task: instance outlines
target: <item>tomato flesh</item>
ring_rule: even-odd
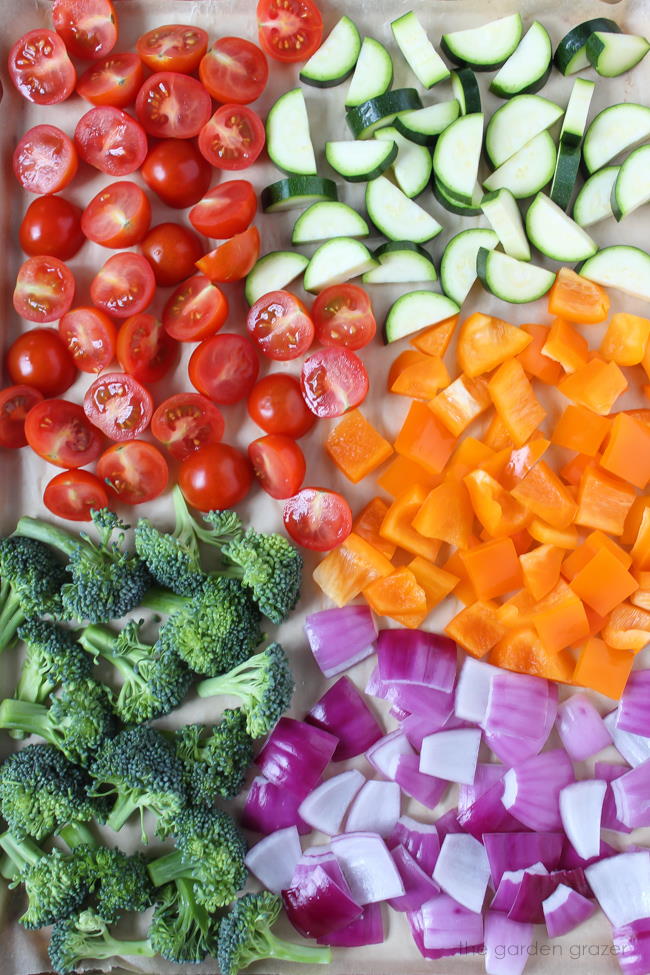
[[[161,138],[190,138],[198,135],[210,117],[212,106],[210,96],[200,82],[186,75],[170,71],[156,73],[146,80],[141,87],[136,98],[136,113],[143,127],[148,134]]]
[[[255,101],[263,92],[268,81],[269,69],[264,53],[254,43],[239,37],[222,37],[215,41],[200,63],[199,76],[206,89],[215,100],[222,103],[246,104]]]
[[[27,131],[19,141],[13,156],[13,167],[16,177],[26,191],[36,194],[49,194],[58,192],[69,184],[76,173],[78,166],[78,156],[74,144],[62,130],[52,125],[37,125]]]
[[[108,506],[108,493],[103,483],[92,473],[82,470],[63,471],[52,478],[45,487],[43,501],[46,507],[56,516],[67,520],[87,522],[91,520],[91,512]]]
[[[204,252],[203,244],[196,234],[190,229],[179,224],[166,222],[153,227],[142,241],[141,246],[142,252],[152,267],[157,284],[164,287],[176,285],[194,273],[196,264],[201,258]]]
[[[76,71],[68,55],[65,45],[59,34],[44,28],[39,28],[28,32],[16,42],[10,50],[8,63],[10,76],[16,88],[27,100],[40,105],[51,105],[64,101],[73,93],[76,81]]]
[[[152,300],[155,290],[155,277],[147,260],[141,255],[129,252],[114,255],[107,260],[91,282],[90,289],[91,298],[94,304],[115,318],[126,318],[145,310]]]
[[[138,122],[120,109],[109,106],[100,106],[91,109],[80,118],[75,129],[74,138],[77,151],[83,160],[97,169],[111,176],[119,177],[127,175],[138,169],[145,160],[147,152],[147,138],[144,130]]]
[[[256,476],[265,492],[275,499],[287,499],[296,494],[302,485],[306,470],[304,454],[293,438],[282,435],[267,435],[252,442],[248,448],[249,458]]]
[[[119,441],[134,439],[148,427],[153,413],[153,399],[147,389],[131,376],[123,373],[107,373],[95,380],[86,390],[83,403],[84,412],[90,421],[112,440]]]
[[[78,252],[86,239],[82,230],[81,219],[82,213],[81,209],[62,197],[51,195],[45,195],[32,201],[25,213],[19,231],[19,241],[24,252],[31,256],[49,255],[63,261],[69,260]]]
[[[191,383],[200,392],[218,404],[233,404],[248,396],[256,380],[259,370],[258,356],[252,343],[244,336],[228,333],[221,333],[204,340],[195,350],[189,360],[188,370]]]
[[[239,503],[249,491],[252,481],[252,471],[247,457],[232,446],[222,443],[208,445],[193,453],[181,463],[178,476],[178,482],[187,503],[201,511],[228,509]]]
[[[221,411],[207,398],[197,393],[179,393],[168,398],[155,410],[151,424],[151,430],[154,437],[165,445],[175,459],[182,460],[208,444],[219,442],[223,436],[225,424]]]
[[[265,144],[265,128],[259,116],[249,108],[234,104],[222,105],[203,127],[200,133],[198,142],[200,151],[211,165],[222,170],[240,170],[253,164],[260,154]]]
[[[318,341],[324,346],[343,346],[353,351],[364,347],[374,338],[376,331],[376,324],[369,296],[361,287],[349,284],[341,284],[327,287],[317,296],[312,307],[312,313]]]
[[[180,285],[169,298],[164,308],[162,320],[168,334],[179,341],[199,341],[217,332],[225,323],[229,310],[227,299],[220,289],[211,283],[205,275],[196,274]]]
[[[250,309],[247,316],[247,331],[263,354],[272,359],[280,361],[292,360],[305,353],[312,344],[314,337],[314,325],[304,304],[290,292],[282,291],[274,291],[260,298]]]
[[[108,367],[114,360],[116,348],[117,332],[111,319],[102,310],[89,306],[82,306],[69,311],[60,319],[58,328],[60,336],[71,354],[78,369],[87,373],[98,374]]]
[[[360,405],[366,397],[369,386],[368,374],[362,361],[355,353],[340,347],[330,347],[313,353],[304,362],[301,375],[301,389],[308,407],[318,417],[334,418],[342,415],[348,410]]]
[[[258,260],[261,243],[258,227],[252,226],[243,232],[232,237],[196,262],[196,266],[200,272],[206,275],[212,283],[224,283],[230,281],[238,281],[247,276]]]
[[[14,308],[19,315],[29,321],[45,323],[59,319],[67,312],[73,301],[75,290],[75,280],[73,274],[63,262],[54,257],[40,255],[26,259],[21,267],[17,276],[13,299]]]
[[[81,76],[78,80],[76,88],[78,94],[96,107],[106,105],[122,109],[133,102],[144,78],[144,69],[141,59],[135,54],[127,52],[125,53],[113,53],[92,64]]]
[[[289,63],[306,61],[320,46],[323,30],[323,24],[320,12],[313,0],[259,0],[257,7],[257,17],[259,38],[262,48],[274,59]]]
[[[233,237],[247,229],[254,217],[257,209],[257,198],[252,184],[246,180],[230,180],[222,183],[212,189],[195,204],[189,214],[189,221],[198,232],[212,238],[223,240]]]
[[[145,383],[157,382],[165,376],[178,361],[178,345],[165,331],[161,321],[153,315],[146,313],[140,313],[130,317],[121,325],[117,339],[117,357],[123,370],[140,382]]]
[[[135,505],[148,502],[159,496],[167,485],[169,474],[167,462],[159,449],[146,441],[136,440],[111,445],[100,457],[97,464],[97,476],[109,487],[111,495],[124,504]]]
[[[102,449],[102,437],[100,432],[88,421],[81,406],[63,399],[45,399],[34,406],[29,412],[25,421],[25,434],[28,444],[40,457],[56,466],[67,469],[84,467],[96,460]]]
[[[25,434],[25,419],[32,407],[43,400],[43,395],[36,388],[23,384],[19,384],[0,390],[0,447],[11,449],[16,449],[26,445],[27,441]]]
[[[83,59],[94,59],[104,57],[113,49],[117,40],[118,32],[117,16],[111,0],[54,0],[52,7],[52,18],[55,29],[64,41],[67,49],[73,56]]]
[[[205,194],[210,184],[212,176],[212,168],[199,151],[194,142],[174,139],[167,139],[159,142],[150,151],[141,169],[141,174],[144,180],[166,205],[174,208],[181,209],[197,204]]]
[[[85,236],[90,240],[108,248],[130,247],[140,242],[147,232],[151,219],[151,206],[147,197],[142,188],[132,181],[119,181],[104,187],[88,204],[83,213],[81,224]]]
[[[254,422],[269,434],[282,434],[297,439],[306,434],[316,422],[316,417],[308,408],[302,395],[298,379],[288,373],[274,372],[258,381],[251,391],[248,401],[248,412]]]
[[[284,503],[283,519],[286,531],[297,544],[305,548],[316,551],[329,551],[343,543],[352,530],[352,514],[349,504],[339,493],[324,488],[312,487],[305,487]]]
[[[166,70],[184,73],[190,73],[197,68],[207,49],[209,39],[207,34],[203,29],[188,25],[171,24],[159,26],[142,35],[137,41],[136,49],[141,60],[153,71],[162,71]]]

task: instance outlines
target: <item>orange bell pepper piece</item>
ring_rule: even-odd
[[[643,512],[636,539],[631,551],[631,556],[636,568],[642,570],[646,570],[650,569],[650,507],[646,507]]]
[[[520,363],[515,359],[511,359],[500,366],[492,376],[488,384],[489,392],[496,409],[516,446],[522,446],[529,438],[546,416],[546,412],[536,398],[531,385]]]
[[[608,616],[602,616],[589,606],[585,604],[584,607],[589,625],[589,637],[599,635],[604,626],[608,620]],[[576,646],[579,649],[582,643],[582,639]]]
[[[401,456],[397,456],[384,470],[377,478],[377,485],[394,499],[403,493],[407,486],[417,484],[428,490],[440,481],[439,477],[427,471],[417,463]]]
[[[525,526],[530,517],[525,507],[518,502],[486,471],[477,469],[466,476],[464,480],[474,513],[490,536],[496,537],[513,535]]]
[[[425,354],[414,349],[404,349],[392,362],[388,371],[387,384],[388,391],[390,391],[393,384],[403,370],[412,365],[419,363],[427,358]]]
[[[477,601],[460,611],[449,623],[445,628],[445,632],[471,655],[477,658],[481,658],[493,648],[506,633],[506,627],[499,621],[494,604],[486,601]]]
[[[519,556],[525,587],[536,601],[541,600],[555,588],[559,579],[562,562],[565,554],[564,550],[550,545],[541,545]]]
[[[579,275],[571,269],[564,267],[559,270],[548,296],[548,309],[550,314],[578,324],[596,324],[604,321],[609,313],[610,302],[607,292],[597,284]]]
[[[511,536],[514,545],[518,555],[519,556],[529,551],[533,545],[533,540],[527,529],[523,529]]]
[[[545,344],[542,350],[543,354],[559,364],[566,373],[573,373],[589,360],[589,349],[587,341],[574,329],[570,323],[560,318],[556,318],[552,324]]]
[[[605,548],[601,548],[583,568],[571,580],[570,587],[582,600],[599,614],[605,616],[626,599],[638,588],[638,583],[615,555]]]
[[[578,641],[587,637],[589,633],[589,624],[582,601],[561,579],[554,590],[543,600],[538,605],[532,616],[532,622],[543,644],[549,652],[557,652],[573,645]]]
[[[456,356],[460,370],[467,376],[472,378],[491,371],[502,363],[523,351],[531,343],[531,336],[517,327],[497,318],[479,313],[475,313],[469,316],[462,324],[459,332]]]
[[[384,499],[375,496],[361,511],[353,522],[352,531],[365,540],[390,560],[395,554],[396,546],[382,537],[379,530],[389,506]]]
[[[450,378],[444,363],[440,357],[427,355],[417,352],[416,354],[421,357],[418,361],[412,362],[402,367],[390,384],[390,391],[395,394],[403,395],[414,399],[431,400],[438,392],[449,384]]]
[[[626,413],[619,413],[613,419],[609,438],[599,464],[604,469],[643,490],[650,481],[650,428]]]
[[[588,528],[599,529],[612,535],[618,536],[622,534],[627,516],[636,496],[634,490],[622,481],[600,470],[594,465],[590,465],[585,470],[580,482],[578,492],[578,511],[574,523]]]
[[[508,670],[566,683],[571,683],[575,663],[570,651],[565,650],[554,653],[549,652],[543,645],[536,631],[531,626],[523,626],[506,633],[490,653],[489,662],[494,665]]]
[[[620,411],[635,419],[646,426],[650,426],[650,409],[646,408],[637,408]]]
[[[635,577],[639,583],[639,588],[630,598],[631,604],[640,608],[650,611],[650,572],[644,571],[635,573]]]
[[[421,586],[425,593],[428,611],[430,611],[452,592],[460,581],[458,577],[418,555],[407,565],[415,577],[417,583]]]
[[[622,695],[633,666],[634,655],[625,650],[617,649],[610,646],[601,639],[592,636],[584,645],[580,653],[573,676],[573,684],[588,688],[616,700]]]
[[[373,426],[363,415],[359,409],[350,410],[330,431],[325,444],[325,449],[334,463],[352,483],[357,483],[387,460],[393,452],[392,446]]]
[[[562,567],[562,575],[570,581],[584,568],[601,549],[606,549],[616,558],[626,570],[632,565],[632,556],[607,535],[600,531],[594,531],[585,539],[583,544],[564,559]]]
[[[466,437],[458,445],[445,469],[445,477],[450,479],[461,480],[470,472],[494,455],[494,451],[481,441],[471,437]]]
[[[427,495],[426,490],[418,485],[414,485],[391,504],[380,527],[380,533],[383,538],[414,555],[418,555],[435,562],[440,546],[440,541],[422,536],[412,527],[412,523]]]
[[[499,619],[509,630],[525,626],[532,626],[533,620],[533,614],[538,610],[538,603],[531,595],[526,588],[522,588],[508,599],[503,602],[497,611]]]
[[[565,376],[558,385],[559,390],[569,399],[575,403],[585,407],[600,415],[608,415],[617,398],[627,389],[628,385],[626,378],[618,366],[612,362],[606,363],[599,359],[593,359],[572,374]]]
[[[512,450],[504,467],[501,478],[504,487],[510,490],[523,480],[538,462],[545,453],[550,445],[550,441],[543,438],[537,438],[520,447]]]
[[[431,400],[429,407],[451,433],[457,437],[479,416],[492,405],[487,389],[487,382],[481,377],[471,379],[461,375]]]
[[[390,574],[394,568],[386,557],[358,535],[351,533],[343,544],[329,553],[316,567],[313,573],[314,580],[328,597],[339,606],[344,606],[357,596],[368,585],[377,578]]]
[[[627,515],[623,532],[621,536],[621,544],[632,546],[637,538],[644,512],[650,505],[650,495],[645,495],[640,497],[636,497]]]
[[[637,652],[643,649],[650,641],[650,612],[626,602],[616,607],[611,613],[610,617],[602,632],[602,637],[609,646],[618,649]]]
[[[458,321],[458,314],[447,319],[420,332],[410,340],[410,344],[420,351],[432,356],[444,356],[452,337]]]
[[[549,544],[561,548],[569,550],[577,548],[580,543],[580,536],[575,526],[569,526],[562,530],[556,528],[548,524],[541,519],[537,518],[533,518],[527,527],[527,529],[532,538],[541,544]]]
[[[476,602],[478,598],[463,562],[459,551],[455,551],[441,567],[448,573],[453,574],[459,581],[454,590],[454,596],[466,606]]]
[[[544,460],[538,462],[512,490],[512,496],[528,509],[531,513],[556,528],[564,529],[571,525],[577,512],[577,506],[568,489],[546,463]]]
[[[418,464],[431,474],[436,475],[442,472],[456,444],[456,439],[424,403],[415,400],[411,406],[395,442],[395,451]]]
[[[582,406],[568,405],[554,428],[551,439],[555,445],[593,457],[597,454],[609,430],[611,421],[607,418],[597,414]]]
[[[416,628],[421,625],[428,613],[425,592],[417,582],[415,576],[407,567],[403,566],[395,570],[389,575],[375,580],[363,590],[364,596],[372,609],[379,615],[391,618],[410,628]]]
[[[517,552],[511,539],[506,537],[492,540],[460,553],[461,557],[473,586],[480,600],[488,600],[505,594],[522,586],[523,578]]]
[[[500,451],[506,448],[510,448],[514,447],[514,442],[509,431],[498,413],[495,413],[484,433],[482,439],[485,444],[495,451]]]
[[[559,471],[560,476],[565,483],[573,487],[577,487],[581,480],[586,469],[594,465],[594,460],[599,460],[599,454],[594,458],[584,454],[575,454]]]
[[[555,361],[544,354],[542,350],[549,333],[549,328],[541,324],[531,323],[519,325],[520,329],[531,336],[531,342],[517,357],[527,375],[538,379],[546,384],[555,386],[564,374],[562,367]]]
[[[621,366],[633,366],[643,362],[650,337],[650,319],[626,313],[616,313],[611,317],[607,330],[600,347],[600,353],[604,359],[615,362]]]
[[[427,496],[412,522],[413,528],[420,534],[429,539],[437,539],[448,543],[457,548],[467,548],[471,539],[474,520],[474,514],[467,490],[461,481],[448,480],[433,489]]]

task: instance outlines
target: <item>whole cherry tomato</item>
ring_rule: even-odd
[[[165,204],[178,210],[197,204],[208,190],[212,176],[212,168],[192,140],[165,139],[157,143],[150,151],[141,169],[143,179]],[[204,232],[197,225],[196,230]]]
[[[297,378],[287,373],[275,372],[260,379],[251,390],[248,400],[248,411],[254,422],[269,434],[282,434],[297,439],[306,434],[314,425],[316,416],[308,409],[301,392],[300,384]]]
[[[141,246],[142,253],[150,263],[158,285],[165,287],[175,285],[191,276],[195,271],[195,265],[203,256],[204,248],[200,239],[192,230],[179,224],[166,222],[159,224],[151,229],[142,241]]]
[[[82,230],[81,222],[82,210],[64,198],[53,195],[44,195],[32,201],[25,213],[19,231],[19,239],[22,249],[30,256],[48,255],[66,262],[77,253],[86,239]]]
[[[34,387],[21,384],[8,387],[0,391],[0,447],[12,449],[19,448],[27,444],[24,427],[26,417],[32,407],[43,400],[43,395]]]
[[[215,443],[206,446],[188,456],[180,465],[178,476],[178,483],[188,504],[202,511],[229,509],[239,503],[247,494],[251,486],[253,474],[247,457],[235,448],[225,443]]]
[[[22,333],[10,346],[7,353],[7,368],[13,382],[35,388],[46,397],[57,396],[66,391],[73,383],[77,376],[77,370],[72,357],[57,331],[53,328],[35,328]]]

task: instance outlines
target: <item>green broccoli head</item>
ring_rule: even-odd
[[[244,585],[250,588],[263,614],[276,624],[282,623],[295,607],[300,596],[303,560],[297,549],[281,534],[260,534],[250,527],[240,538],[235,539],[223,546],[222,554],[235,565]]]
[[[62,683],[78,682],[90,677],[92,670],[92,662],[81,648],[72,632],[52,622],[38,619],[28,619],[18,629],[18,636],[27,646],[27,652],[15,696],[19,700],[42,702],[53,688]]]
[[[253,760],[253,741],[246,729],[246,717],[243,711],[227,709],[217,727],[213,727],[208,736],[204,736],[205,728],[201,725],[190,725],[176,731],[174,737],[177,753],[185,766],[187,787],[192,803],[198,805],[209,805],[219,796],[226,799],[234,798],[243,788],[247,771]]]
[[[146,565],[153,579],[161,585],[180,595],[191,596],[200,591],[206,577],[201,565],[200,554],[191,518],[180,515],[177,509],[177,523],[173,534],[157,530],[148,519],[140,518],[135,530],[135,550]]]
[[[95,894],[95,911],[106,923],[115,923],[124,913],[145,911],[153,902],[153,887],[150,880],[145,859],[140,853],[129,856],[117,849],[99,847],[93,850],[91,883]]]
[[[197,882],[196,895],[208,911],[215,911],[232,901],[236,894],[244,885],[248,875],[244,860],[246,853],[246,842],[235,822],[226,812],[208,807],[187,807],[179,816],[174,828],[174,834],[178,851],[185,866],[191,871],[190,878]]]
[[[5,649],[15,642],[17,627],[28,618],[48,615],[59,616],[63,613],[61,590],[66,580],[66,569],[46,545],[37,540],[16,536],[0,539],[0,650]]]
[[[7,758],[0,767],[0,809],[13,834],[19,838],[29,835],[37,840],[43,839],[64,825],[97,819],[103,821],[106,815],[105,801],[89,797],[91,781],[86,771],[68,760],[57,748],[47,743],[28,746]]]
[[[218,925],[218,919],[207,911],[204,906],[197,901],[194,882],[181,878],[164,886],[160,891],[149,932],[149,936],[153,947],[161,957],[175,964],[198,964],[208,956],[213,956],[216,950]]]
[[[21,871],[19,879],[24,886],[28,901],[28,909],[20,919],[20,923],[29,930],[52,924],[73,914],[85,902],[90,890],[89,866],[91,850],[85,847],[80,847],[68,854],[64,854],[56,848],[41,857]]]
[[[112,936],[105,922],[93,910],[88,910],[57,922],[53,929],[49,947],[49,956],[54,971],[59,975],[71,975],[84,960],[103,960],[118,955],[152,957],[156,954],[149,940],[131,941],[122,941]]]

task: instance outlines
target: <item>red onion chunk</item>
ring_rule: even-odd
[[[395,775],[395,781],[405,794],[415,799],[428,808],[433,810],[449,787],[449,782],[423,773],[419,771],[419,756],[415,755],[401,755],[398,760],[397,769]]]
[[[384,629],[379,634],[377,642],[377,651],[379,675],[381,681],[393,684],[418,684],[445,692],[452,692],[455,683],[457,660],[457,648],[455,642],[445,636],[417,629]]]
[[[562,788],[573,782],[575,778],[572,764],[564,749],[556,749],[532,757],[509,770],[504,777],[504,790],[502,801],[505,808],[523,824],[534,830],[549,831],[560,829],[562,825],[559,808],[559,795]]]
[[[542,863],[537,863],[527,868],[504,872],[499,883],[495,894],[490,906],[491,910],[507,913],[510,911],[514,904],[525,873],[547,875],[548,872]]]
[[[367,695],[386,700],[392,705],[409,714],[418,714],[433,718],[440,715],[442,724],[453,711],[453,693],[441,691],[421,685],[407,684],[393,684],[380,680],[378,665],[372,672],[365,689]]]
[[[564,837],[561,833],[541,832],[537,833],[520,832],[511,834],[495,833],[487,833],[482,837],[488,858],[493,886],[496,890],[505,872],[526,868],[541,862],[548,871],[555,870],[560,863],[563,849]]]
[[[501,778],[479,796],[471,806],[460,809],[457,815],[458,822],[463,831],[468,832],[480,840],[485,832],[498,833],[517,831],[521,830],[522,824],[511,815],[503,806],[502,799],[504,785]]]
[[[592,779],[571,783],[562,789],[559,796],[559,804],[561,820],[566,835],[580,857],[587,859],[598,855],[600,846],[600,837],[602,810],[607,784],[601,780]]]
[[[483,918],[481,914],[468,910],[451,897],[441,894],[424,904],[420,910],[423,924],[423,944],[428,949],[452,949],[456,951],[467,950],[467,946],[483,944]]]
[[[613,938],[613,946],[619,964],[624,975],[646,975],[650,970],[650,916],[618,927],[614,927],[612,934]]]
[[[273,783],[304,798],[315,786],[333,756],[338,740],[334,735],[305,722],[287,717],[282,717],[258,754],[255,760],[265,777]]]
[[[400,844],[413,857],[426,874],[432,876],[440,850],[440,841],[437,828],[434,824],[419,822],[407,816],[402,816],[397,822],[391,835],[386,842],[391,850]]]
[[[444,716],[444,708],[442,713],[430,715],[410,714],[401,720],[401,730],[406,736],[410,744],[418,751],[420,751],[423,739],[427,736],[441,729],[446,725],[449,715]],[[453,700],[449,697],[449,702],[450,714]]]
[[[320,866],[336,884],[348,894],[350,893],[347,883],[344,877],[337,859],[331,851],[324,848],[319,849],[314,847],[306,851],[296,865],[288,887],[299,887],[313,872],[316,866]]]
[[[620,927],[650,916],[650,852],[624,853],[604,859],[586,868],[585,873],[588,881],[601,908],[614,927]]]
[[[473,784],[460,784],[458,795],[458,812],[459,816],[468,809],[497,782],[501,781],[507,769],[502,765],[491,763],[477,763]]]
[[[564,884],[560,884],[551,895],[542,902],[543,912],[548,934],[552,938],[559,937],[568,933],[593,915],[596,909],[596,905],[578,892]]]
[[[242,824],[245,828],[265,835],[286,827],[295,825],[301,835],[310,832],[310,827],[300,818],[298,811],[302,797],[270,783],[264,776],[258,776],[253,781],[249,789],[242,815]]]
[[[459,943],[455,948],[448,948],[430,949],[425,947],[424,942],[424,922],[421,910],[409,912],[406,915],[413,940],[423,958],[434,960],[455,955],[460,953],[467,954],[481,953],[483,949],[482,943],[473,946],[469,946]]]
[[[303,936],[316,938],[345,927],[362,914],[362,908],[345,890],[338,886],[320,866],[315,866],[311,874],[303,878],[301,885],[282,890],[283,903],[288,917],[293,925]]]
[[[401,912],[415,911],[421,907],[424,903],[440,893],[439,887],[402,845],[399,845],[390,851],[403,883],[405,891],[405,895],[390,900],[389,905],[395,910]]]
[[[344,676],[335,682],[311,709],[305,718],[306,722],[332,734],[339,739],[333,755],[333,761],[342,761],[361,754],[383,735],[383,731],[362,695],[350,679]]]
[[[583,693],[576,693],[558,706],[557,725],[558,733],[566,751],[573,760],[580,761],[590,757],[609,745],[612,741],[610,733],[601,716],[590,699]]]
[[[459,718],[480,724],[484,722],[487,709],[491,683],[494,677],[504,672],[498,668],[469,656],[464,661],[457,683],[455,695],[454,714]]]
[[[442,889],[446,893],[469,911],[481,912],[488,883],[490,879],[490,865],[484,846],[472,836],[467,834],[449,834],[444,838],[434,871],[433,878]]]
[[[383,837],[389,836],[394,829],[400,814],[401,793],[399,785],[395,782],[371,780],[365,783],[354,800],[349,811],[346,824],[346,831],[350,833],[355,832],[367,832],[376,833]]]
[[[391,705],[389,710],[389,714],[393,717],[399,722],[401,722],[409,716],[409,712],[402,708],[396,705]]]
[[[485,968],[487,975],[522,975],[528,959],[533,937],[533,924],[514,922],[504,914],[490,909],[485,917],[484,930],[485,952]]]
[[[344,818],[351,803],[366,781],[362,773],[354,769],[350,769],[325,781],[318,786],[303,800],[299,808],[299,814],[311,827],[331,836],[339,832]]]
[[[585,860],[579,856],[569,841],[567,839],[563,848],[560,864],[560,869],[568,871],[573,871],[580,868],[584,871],[585,868],[593,863],[610,856],[617,855],[619,851],[603,840],[601,840],[599,852],[598,856]]]
[[[420,772],[454,782],[470,784],[474,781],[481,738],[481,730],[469,728],[437,732],[426,737],[423,741],[420,756]]]
[[[459,824],[457,816],[457,809],[452,808],[437,819],[435,823],[441,843],[446,835],[453,834],[464,833],[463,827]]]
[[[390,780],[394,780],[397,770],[399,760],[402,755],[414,756],[414,752],[406,737],[400,730],[396,730],[375,742],[366,752],[366,758],[373,768]]]
[[[250,871],[266,888],[274,893],[278,894],[284,889],[290,886],[295,868],[302,855],[298,831],[295,825],[273,833],[267,836],[256,844],[248,851],[245,860],[246,865]]]
[[[554,724],[557,713],[557,686],[542,679],[514,673],[502,672],[495,677],[491,684],[486,715],[484,722],[485,741],[500,760],[509,766],[518,764],[539,753],[547,741]],[[527,725],[529,731],[523,732]]]
[[[524,874],[521,880],[514,900],[508,912],[508,917],[519,922],[544,923],[543,903],[560,884],[575,888],[580,887],[579,893],[585,896],[590,892],[582,870],[570,871],[555,871],[549,874],[534,873],[528,869]]]
[[[624,833],[632,833],[632,827],[628,826],[619,819],[616,812],[616,804],[611,785],[613,781],[629,771],[628,767],[619,764],[606,762],[595,762],[594,767],[594,777],[601,779],[607,783],[607,789],[603,805],[601,827]]]
[[[398,871],[383,839],[377,833],[348,833],[332,838],[332,848],[339,862],[353,898],[363,905],[390,899],[404,894],[404,888]]]
[[[650,669],[631,672],[621,698],[617,712],[617,729],[650,738]]]
[[[617,816],[625,825],[634,829],[650,825],[650,761],[646,761],[615,779],[611,784]]]
[[[617,726],[618,708],[610,713],[604,718],[604,722],[611,734],[614,746],[627,763],[634,767],[643,763],[650,758],[650,738],[625,731]]]
[[[377,637],[377,630],[373,615],[368,605],[364,604],[358,605],[354,604],[341,608],[328,609],[307,616],[304,627],[314,657],[323,674],[328,677],[338,674],[366,658],[374,652],[374,643]]]
[[[360,947],[383,943],[385,939],[382,909],[379,903],[365,905],[360,916],[345,927],[318,938],[318,943],[322,945],[329,945],[335,947]]]

